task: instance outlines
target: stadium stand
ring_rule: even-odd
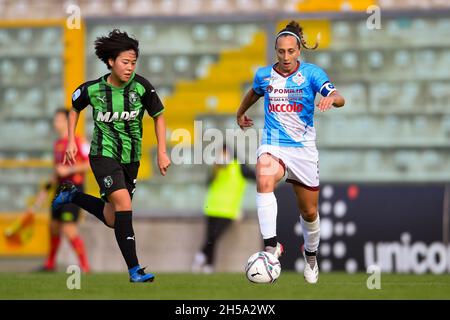
[[[136,36],[142,42],[138,70],[155,85],[167,108],[168,136],[177,128],[185,128],[193,137],[195,120],[202,121],[203,132],[214,127],[220,130],[235,129],[234,114],[242,95],[251,83],[253,74],[257,67],[274,61],[270,54],[274,27],[281,22],[274,13],[287,14],[298,17],[312,13],[326,17],[325,23],[313,28],[314,33],[325,25],[319,50],[313,52],[303,51],[303,59],[323,67],[347,100],[345,109],[317,115],[316,122],[319,149],[321,153],[321,180],[332,182],[360,181],[365,182],[440,182],[449,180],[450,84],[448,69],[450,62],[450,18],[443,13],[450,8],[448,1],[335,1],[332,5],[317,1],[223,0],[203,1],[199,0],[181,1],[172,0],[54,1],[0,0],[0,24],[20,19],[52,19],[65,17],[67,5],[79,5],[83,16],[87,17],[85,39],[86,79],[96,78],[106,72],[105,66],[93,56],[92,43],[96,37],[117,26]],[[14,194],[14,201],[2,201],[2,211],[19,211],[40,180],[50,172],[51,117],[55,109],[64,104],[66,92],[63,86],[63,32],[61,27],[49,25],[23,27],[11,25],[0,29],[0,132],[4,138],[0,143],[0,176],[2,180],[0,199],[8,199]],[[136,207],[144,213],[149,201],[160,209],[174,214],[199,215],[205,190],[205,167],[201,165],[174,165],[164,181],[156,173],[151,119],[147,119],[141,180],[135,198]],[[367,29],[365,10],[369,5],[377,5],[391,14],[383,20],[382,30]],[[258,126],[263,123],[262,103],[251,112]],[[220,15],[216,22],[188,17]],[[91,132],[90,112],[86,112],[86,135]],[[178,197],[173,201],[168,190],[176,190]],[[401,13],[406,10],[415,10],[413,17]],[[348,11],[360,12],[359,16],[347,16]],[[176,16],[181,16],[176,25],[169,23]],[[233,17],[237,12],[243,17],[239,22]],[[245,209],[253,209],[254,203],[248,202]],[[244,158],[255,152],[250,148]],[[303,20],[307,32],[309,20]],[[91,192],[96,187],[91,178]],[[189,188],[185,187],[186,180],[193,185]],[[260,19],[250,18],[258,14]]]

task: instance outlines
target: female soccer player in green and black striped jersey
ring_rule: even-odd
[[[96,56],[105,63],[111,72],[96,80],[86,82],[79,86],[72,95],[72,109],[69,116],[69,139],[66,151],[66,161],[70,164],[74,163],[77,148],[74,140],[76,127],[80,112],[89,105],[92,106],[94,129],[89,157],[91,167],[100,188],[101,199],[79,192],[72,184],[64,185],[54,199],[52,206],[56,207],[68,202],[73,202],[98,218],[106,225],[114,229],[117,241],[128,268],[131,282],[142,282],[153,281],[154,275],[143,271],[138,262],[136,252],[135,237],[132,224],[132,199],[135,188],[141,154],[142,122],[145,110],[154,119],[156,136],[158,145],[158,163],[161,174],[165,175],[170,163],[166,153],[164,108],[155,90],[148,80],[135,73],[136,62],[139,54],[138,41],[125,33],[115,29],[106,37],[99,37],[95,42]]]

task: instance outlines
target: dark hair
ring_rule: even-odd
[[[287,36],[290,34],[280,34],[282,33],[288,31],[286,32],[291,32],[295,34],[298,38],[297,43],[300,50],[300,46],[302,46],[306,49],[308,49],[313,50],[317,48],[319,44],[317,39],[315,44],[313,47],[309,47],[303,37],[303,30],[301,26],[295,21],[291,20],[286,26],[286,27],[279,32],[276,38],[276,42],[280,36]]]
[[[70,111],[65,108],[61,108],[63,107],[56,109],[54,114],[56,115],[60,113],[64,114],[67,118],[69,114],[69,112]]]
[[[118,29],[113,29],[107,37],[103,36],[96,39],[94,43],[95,45],[95,52],[98,58],[102,61],[107,65],[108,69],[112,69],[108,62],[109,58],[115,60],[119,55],[122,52],[130,50],[134,50],[136,54],[136,59],[139,55],[139,41],[134,38],[129,37],[126,32],[122,32]]]

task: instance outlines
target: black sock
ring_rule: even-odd
[[[114,230],[117,242],[124,258],[126,262],[128,269],[138,266],[138,261],[136,251],[135,237],[133,228],[132,223],[132,211],[116,211],[115,214],[115,221]]]
[[[72,202],[93,215],[96,217],[106,225],[109,227],[106,222],[105,219],[103,212],[105,204],[104,201],[99,198],[94,197],[88,194],[83,193],[81,192],[77,192],[73,198]]]
[[[214,250],[215,246],[215,242],[208,242],[203,246],[202,251],[206,257],[206,264],[211,265],[213,264]]]
[[[271,237],[273,238],[265,239],[264,240],[264,244],[265,248],[267,246],[276,247],[277,245],[277,241],[276,237]]]
[[[227,228],[231,225],[232,220],[231,219],[211,217],[207,216],[207,231],[206,240],[203,246],[202,251],[206,257],[206,264],[211,265],[214,263],[216,245],[218,241]]]

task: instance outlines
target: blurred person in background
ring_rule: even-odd
[[[145,273],[138,261],[136,250],[136,241],[132,221],[132,200],[136,187],[136,181],[140,164],[143,128],[142,123],[145,110],[153,118],[155,125],[155,132],[157,140],[157,160],[161,175],[165,176],[170,163],[166,150],[166,129],[163,115],[164,107],[151,83],[143,77],[134,72],[139,54],[139,41],[114,28],[108,35],[97,38],[95,42],[95,53],[111,72],[97,79],[83,83],[72,94],[72,109],[69,115],[69,139],[65,154],[65,161],[71,165],[75,165],[77,155],[79,150],[75,142],[75,131],[80,114],[88,105],[92,106],[94,128],[89,156],[90,165],[100,189],[100,198],[85,194],[72,184],[62,185],[51,205],[56,208],[67,203],[74,203],[95,216],[107,226],[114,229],[116,240],[127,266],[130,283],[151,282],[156,278],[153,273]]]
[[[319,160],[315,141],[316,135],[313,120],[315,107],[314,102],[317,93],[323,95],[317,106],[321,112],[334,108],[344,106],[345,100],[337,91],[324,71],[316,65],[298,61],[302,47],[316,50],[318,43],[313,48],[309,48],[304,39],[302,29],[297,22],[292,21],[276,35],[275,47],[278,63],[258,69],[255,76],[253,85],[244,98],[237,112],[237,122],[241,129],[253,126],[253,120],[247,116],[246,112],[260,97],[264,96],[265,125],[261,145],[258,150],[257,170],[257,206],[260,228],[266,251],[280,257],[283,252],[283,247],[276,239],[277,202],[274,192],[275,185],[287,174],[287,182],[292,183],[297,200],[300,213],[300,220],[303,230],[304,244],[301,249],[305,260],[304,278],[309,283],[317,283],[319,276],[317,258],[320,236],[320,223],[318,211],[319,181]]]
[[[246,183],[246,179],[251,179],[256,180],[256,176],[254,170],[244,164],[240,164],[234,151],[223,144],[221,151],[218,155],[214,165],[212,174],[208,180],[209,186],[204,205],[204,212],[206,220],[206,233],[203,245],[201,250],[195,254],[191,269],[195,273],[210,273],[214,272],[214,264],[216,253],[217,243],[224,233],[229,229],[233,222],[237,220],[241,217],[241,212],[242,200],[245,193]]]
[[[37,197],[39,199],[43,199],[47,198],[48,193],[52,186],[59,186],[63,183],[69,181],[75,185],[79,190],[83,190],[85,175],[89,168],[88,153],[89,145],[78,136],[74,136],[74,142],[80,151],[77,155],[77,164],[72,166],[63,163],[66,147],[68,143],[68,130],[67,123],[69,111],[63,108],[56,110],[53,121],[53,127],[59,138],[54,142],[54,174],[43,190],[40,191]],[[56,209],[51,209],[50,234],[50,250],[44,265],[37,270],[42,271],[56,271],[56,258],[61,240],[61,235],[65,236],[78,256],[80,269],[84,272],[89,272],[89,265],[85,247],[79,232],[77,224],[80,214],[80,208],[74,204],[68,203]]]

